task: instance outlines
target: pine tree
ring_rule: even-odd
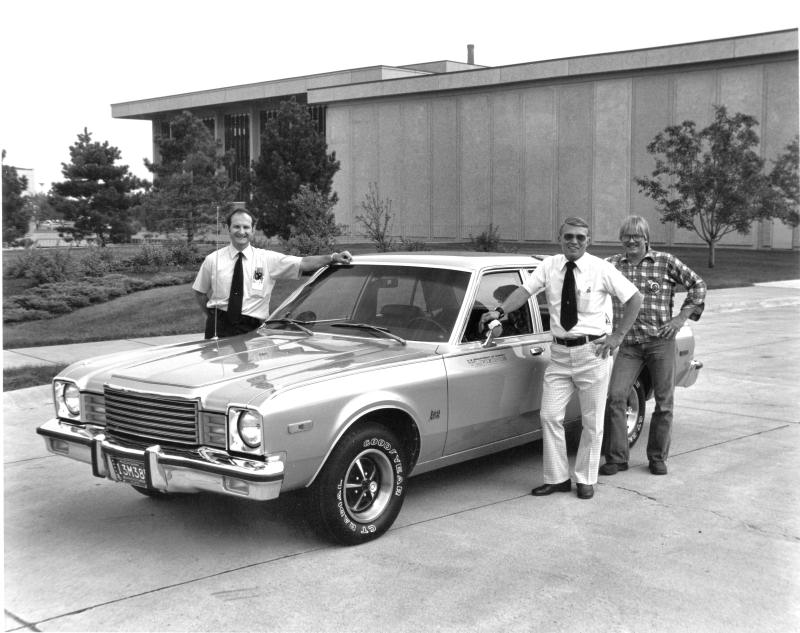
[[[144,222],[148,229],[169,232],[177,230],[185,231],[187,244],[192,244],[196,232],[201,226],[215,222],[218,211],[224,213],[235,198],[237,187],[230,181],[226,168],[229,157],[224,156],[219,149],[219,144],[205,124],[191,113],[185,111],[170,121],[170,136],[158,136],[156,142],[161,160],[155,164],[145,159],[145,165],[154,175],[153,187],[145,197],[142,209]]]
[[[287,240],[291,232],[290,226],[294,224],[294,213],[291,200],[300,190],[301,185],[305,183],[335,204],[338,200],[336,193],[331,193],[333,177],[340,167],[334,153],[328,154],[324,136],[317,131],[306,108],[293,100],[282,102],[276,116],[268,120],[261,137],[261,154],[253,166],[252,189],[252,208],[257,217],[259,226],[267,236],[277,235]]]
[[[117,165],[116,161],[122,157],[120,151],[106,141],[102,143],[91,141],[91,135],[85,127],[76,143],[70,147],[71,163],[62,163],[62,175],[66,178],[63,182],[53,183],[51,201],[53,207],[67,219],[74,221],[74,226],[63,230],[79,240],[91,234],[95,235],[101,246],[105,246],[108,242],[128,242],[132,233],[130,209],[138,200],[139,192],[147,183],[130,173],[127,165]]]

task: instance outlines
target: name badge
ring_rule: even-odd
[[[259,290],[263,289],[264,283],[264,273],[262,267],[256,267],[253,275],[252,286],[252,290]]]

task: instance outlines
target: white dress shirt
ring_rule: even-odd
[[[544,289],[550,315],[550,327],[554,336],[561,338],[575,338],[585,335],[601,335],[610,333],[612,329],[611,314],[611,297],[615,295],[623,304],[638,291],[636,287],[610,263],[588,253],[584,253],[575,263],[574,275],[576,284],[576,295],[578,310],[578,323],[567,333],[560,324],[562,288],[566,271],[567,258],[562,254],[546,257],[523,285],[533,296]]]
[[[248,245],[243,251],[244,292],[242,306],[242,314],[263,320],[269,315],[269,301],[276,279],[298,279],[301,273],[300,266],[302,258],[259,248]],[[206,307],[226,310],[233,273],[239,251],[230,244],[209,254],[203,262],[192,286],[194,290],[206,294],[209,298]]]

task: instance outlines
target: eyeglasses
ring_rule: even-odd
[[[566,241],[570,241],[575,240],[581,243],[585,242],[587,238],[587,235],[581,234],[566,233],[561,236]]]
[[[634,241],[638,242],[645,241],[646,237],[640,234],[626,234],[621,236],[621,239],[623,242],[628,241]]]

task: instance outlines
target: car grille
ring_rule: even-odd
[[[181,399],[114,389],[107,387],[104,390],[106,414],[106,431],[109,436],[127,440],[145,439],[165,443],[183,445],[198,445],[198,402],[194,400]]]

